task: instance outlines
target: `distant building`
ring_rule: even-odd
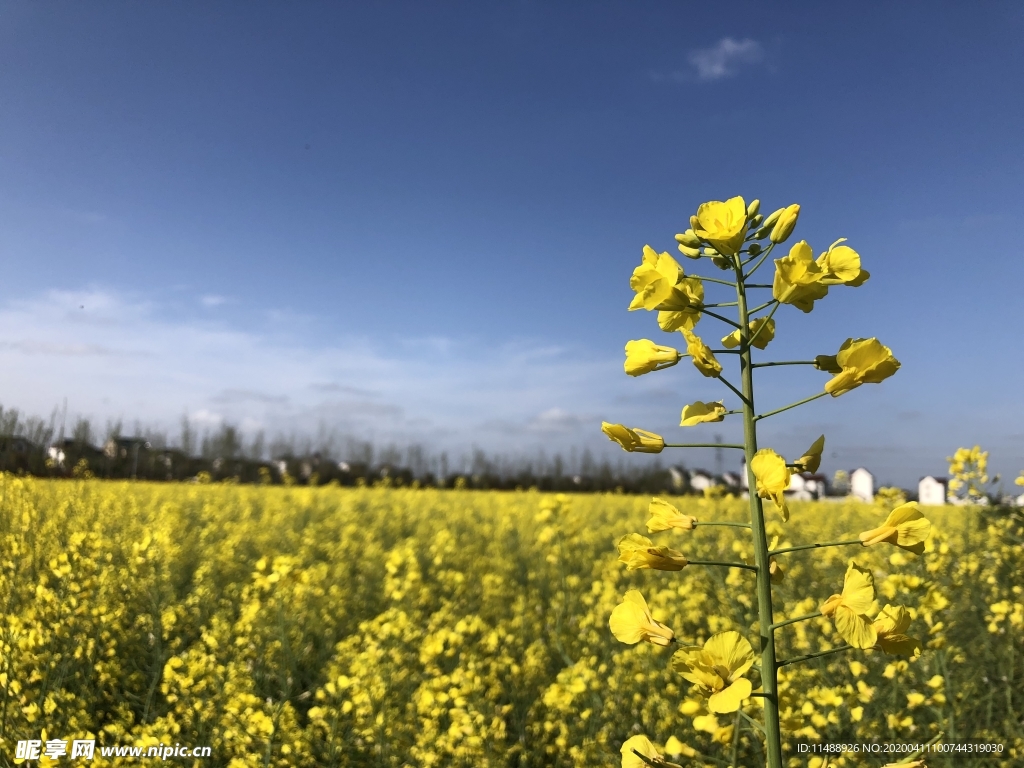
[[[948,479],[943,477],[926,476],[919,481],[918,492],[918,500],[921,505],[943,505],[947,503],[948,497]]]
[[[825,476],[808,472],[793,474],[786,494],[795,500],[804,501],[816,500],[822,498],[826,495],[827,482]]]
[[[728,471],[722,474],[721,481],[725,486],[731,490],[734,490],[740,488],[742,483],[740,474],[735,472]]]
[[[705,470],[697,469],[690,472],[689,483],[690,489],[697,492],[702,492],[706,489],[715,485],[713,476]]]
[[[874,501],[874,476],[866,469],[861,467],[850,472],[850,495],[864,501],[869,503]]]

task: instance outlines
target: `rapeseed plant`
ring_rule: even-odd
[[[730,414],[743,416],[744,443],[726,447],[744,451],[749,491],[749,523],[742,524],[748,531],[752,553],[738,540],[733,550],[742,555],[738,561],[696,560],[634,532],[618,539],[619,559],[630,570],[680,571],[693,565],[724,566],[732,571],[727,579],[733,588],[753,591],[757,599],[738,598],[755,615],[760,657],[758,691],[745,676],[756,658],[749,642],[738,631],[717,632],[703,647],[689,646],[676,650],[672,663],[712,714],[740,713],[732,727],[736,739],[744,722],[762,736],[768,768],[782,768],[783,690],[779,672],[783,667],[852,648],[917,653],[919,644],[906,636],[910,614],[901,606],[889,606],[876,616],[874,580],[871,571],[851,561],[841,593],[830,596],[816,612],[776,622],[772,585],[781,583],[785,573],[777,557],[800,550],[891,543],[908,552],[922,554],[932,526],[914,503],[897,505],[882,524],[861,534],[859,538],[779,547],[780,530],[766,520],[761,501],[770,499],[785,524],[791,519],[786,496],[794,471],[813,472],[819,468],[826,438],[822,434],[799,459],[788,461],[772,448],[758,448],[757,422],[829,394],[836,398],[865,384],[881,383],[901,368],[891,350],[875,338],[847,338],[835,355],[817,355],[813,360],[754,362],[753,350],[764,350],[776,336],[775,312],[785,303],[809,314],[834,286],[860,287],[869,277],[858,253],[840,238],[817,257],[805,239],[794,244],[786,255],[774,260],[775,272],[772,284],[754,283],[754,277],[774,249],[792,236],[801,210],[796,203],[762,217],[758,199],[747,205],[742,197],[704,203],[690,219],[690,228],[676,237],[681,254],[696,261],[704,257],[732,279],[688,275],[671,255],[644,245],[641,263],[629,281],[635,295],[628,309],[658,311],[658,325],[666,332],[680,331],[686,343],[686,353],[644,339],[626,344],[626,372],[635,376],[661,370],[688,356],[701,375],[719,380],[740,402],[730,411],[724,401],[697,401],[684,406],[680,426],[687,427],[724,420]],[[778,365],[809,365],[832,374],[822,392],[762,414],[755,411],[754,368]],[[819,618],[831,619],[847,645],[802,658],[780,660],[777,654],[776,632],[786,626]],[[660,452],[669,448],[706,447],[709,443],[668,443],[656,433],[603,423],[602,430],[627,451]],[[685,519],[665,501],[655,498],[650,507],[649,533],[700,528],[701,521]],[[694,331],[704,315],[734,328],[721,339],[722,350],[714,350]],[[706,304],[704,283],[734,288],[736,301]],[[738,356],[740,386],[729,382],[717,354]],[[619,609],[617,635],[625,634],[620,623],[627,610],[637,615],[642,599],[634,589]],[[623,752],[623,765],[633,765],[635,757],[656,765],[661,758],[643,742],[644,751]],[[958,454],[952,461],[974,468],[974,479],[984,473],[984,456]],[[753,307],[749,297],[758,289],[771,289],[772,299]],[[753,571],[755,583],[738,581],[734,573]],[[735,320],[713,310],[736,306]],[[758,710],[743,712],[744,703],[756,697]],[[732,765],[736,762],[738,742],[733,742]]]

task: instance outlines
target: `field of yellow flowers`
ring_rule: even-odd
[[[3,475],[0,480],[0,762],[10,766],[18,739],[93,738],[103,744],[211,745],[207,766],[619,766],[621,744],[632,735],[647,734],[671,760],[689,765],[764,764],[754,726],[739,717],[709,714],[668,662],[672,649],[620,644],[609,631],[609,616],[628,588],[641,588],[654,614],[685,644],[701,644],[713,633],[734,628],[756,639],[749,571],[714,568],[629,572],[618,562],[614,544],[624,529],[642,530],[650,498],[610,494],[574,496],[402,488],[277,487],[34,480]],[[868,740],[927,741],[941,732],[950,740],[985,739],[1006,745],[1001,758],[972,764],[1020,765],[1024,759],[1024,657],[1024,551],[1020,518],[992,511],[949,506],[928,511],[933,531],[920,558],[893,548],[846,547],[785,554],[776,607],[777,620],[814,611],[841,586],[850,557],[873,572],[879,601],[908,605],[924,652],[910,661],[872,651],[828,656],[781,671],[784,752],[792,765],[822,765],[795,752],[798,740],[852,742]],[[888,507],[819,503],[804,506],[787,528],[768,523],[781,546],[846,538],[878,525]],[[778,635],[782,656],[792,657],[842,645],[829,618],[786,626]],[[691,557],[751,558],[730,527],[703,527],[675,535]],[[674,504],[699,518],[745,519],[745,500],[673,499]],[[929,765],[957,765],[958,759],[929,759]],[[93,764],[117,764],[97,752]]]

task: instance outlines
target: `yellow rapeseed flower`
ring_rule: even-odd
[[[753,664],[755,657],[751,644],[736,631],[728,631],[715,634],[702,647],[692,646],[682,648],[673,655],[673,667],[687,680],[696,686],[698,694],[707,700],[707,708],[713,713],[725,714],[737,711],[744,700],[750,697],[752,686],[749,680],[743,677]]]
[[[894,606],[887,604],[874,619],[873,626],[877,636],[877,642],[875,647],[890,655],[914,656],[920,648],[919,641],[905,634],[911,622],[911,618],[905,606]]]
[[[846,238],[842,238],[834,243],[826,252],[820,254],[816,262],[825,275],[822,281],[826,284],[834,284],[839,283],[854,287],[858,287],[868,280],[870,275],[867,271],[862,269],[859,254],[850,247],[838,244],[845,242]]]
[[[718,377],[721,373],[722,367],[713,354],[710,348],[702,340],[699,336],[684,328],[682,332],[687,342],[687,352],[691,357],[695,367],[706,377]]]
[[[827,276],[815,261],[811,247],[806,241],[800,241],[792,247],[788,256],[775,260],[776,270],[773,283],[773,297],[782,303],[790,304],[806,313],[811,312],[815,301],[827,295],[829,287],[821,282]]]
[[[910,501],[899,506],[890,512],[882,526],[862,533],[859,537],[865,547],[884,542],[893,544],[903,549],[921,555],[924,550],[924,544],[931,530],[931,523],[918,508],[917,502]]]
[[[618,443],[626,452],[659,453],[664,449],[665,444],[662,437],[654,433],[639,429],[626,427],[620,424],[613,424],[606,422],[602,422],[602,431],[613,441]]]
[[[661,768],[682,768],[676,764],[666,761],[647,737],[642,735],[635,735],[625,741],[620,750],[622,756],[621,768],[646,768],[651,765]],[[641,759],[636,753],[642,754],[647,760]]]
[[[694,758],[698,754],[696,750],[688,745],[680,741],[675,735],[669,737],[665,744],[665,750],[666,754],[676,757],[681,756]]]
[[[670,332],[683,329],[690,330],[694,328],[701,318],[701,311],[694,309],[689,309],[680,311],[659,311],[657,318],[659,326],[663,331]]]
[[[784,493],[789,487],[792,474],[784,458],[771,449],[766,448],[758,451],[753,457],[750,467],[755,477],[757,494],[762,498],[772,499],[782,515],[784,522],[789,520],[789,510],[784,498]]]
[[[873,577],[868,569],[860,567],[852,560],[845,577],[842,594],[833,595],[821,606],[820,611],[824,616],[833,618],[837,631],[852,646],[863,649],[871,648],[877,642],[877,633],[871,621],[866,615],[871,609],[874,599]]]
[[[681,356],[677,350],[671,347],[659,345],[648,339],[641,339],[628,341],[625,347],[626,359],[624,365],[625,372],[629,375],[636,376],[673,366],[680,360]]]
[[[810,446],[800,458],[793,462],[801,471],[816,472],[819,468],[824,447],[826,437],[822,435]]]
[[[836,356],[837,363],[841,369],[825,386],[825,390],[835,398],[865,383],[878,383],[895,374],[900,367],[900,362],[893,357],[891,349],[881,344],[877,338],[845,340]]]
[[[1024,486],[1024,471],[1022,471],[1019,477],[1016,478],[1014,482],[1018,485]]]
[[[694,228],[695,235],[713,246],[721,254],[730,256],[736,254],[742,247],[747,229],[747,207],[742,197],[734,197],[724,202],[712,201],[700,205],[696,214],[697,224]]]
[[[674,287],[683,276],[683,270],[673,257],[666,252],[659,254],[646,244],[643,249],[642,263],[634,269],[629,286],[637,293],[629,307],[630,311],[641,309],[653,310],[671,296]]]
[[[625,594],[622,602],[613,609],[609,622],[610,629],[614,637],[622,643],[635,644],[644,641],[661,646],[667,646],[674,640],[674,633],[672,629],[654,620],[643,596],[638,590],[628,590]]]
[[[681,513],[675,506],[659,498],[653,498],[649,505],[648,512],[651,516],[647,523],[647,530],[652,533],[671,529],[686,530],[692,530],[697,522],[697,517]]]
[[[799,204],[793,204],[783,209],[776,222],[770,236],[771,243],[781,243],[788,239],[796,225],[800,210]]]
[[[753,338],[753,346],[759,349],[765,349],[769,342],[775,338],[775,320],[770,318],[759,318],[749,322],[749,338]],[[738,329],[722,338],[722,344],[727,349],[734,349],[741,344],[740,330]],[[759,330],[764,326],[764,330]]]
[[[618,539],[617,546],[620,554],[619,561],[625,564],[628,570],[640,570],[649,569],[653,570],[676,571],[682,570],[688,563],[686,557],[680,552],[664,546],[657,546],[648,538],[636,533],[630,533]]]
[[[682,409],[680,426],[691,426],[707,422],[718,422],[723,421],[726,409],[723,401],[715,401],[707,402],[697,401],[687,405]]]

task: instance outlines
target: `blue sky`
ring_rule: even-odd
[[[67,397],[71,413],[173,426],[184,411],[211,427],[225,419],[251,430],[306,432],[321,424],[380,443],[421,441],[458,452],[474,445],[510,453],[575,446],[617,451],[597,432],[602,419],[642,426],[675,438],[739,434],[736,423],[683,430],[676,426],[682,404],[727,394],[687,365],[633,380],[621,373],[622,345],[631,338],[667,339],[647,313],[627,313],[628,279],[645,243],[667,251],[700,202],[740,194],[772,208],[798,201],[803,207],[797,234],[820,251],[841,236],[860,252],[873,278],[860,289],[834,289],[810,316],[784,307],[770,353],[781,360],[834,351],[847,336],[879,336],[904,364],[894,379],[764,421],[761,442],[792,454],[827,433],[826,470],[866,465],[883,481],[912,484],[962,444],[982,443],[997,470],[1014,477],[1024,465],[1020,298],[1024,275],[1019,243],[1024,180],[1024,8],[1019,3],[903,4],[734,3],[721,15],[686,3],[382,3],[0,4],[0,403],[44,414]],[[790,369],[763,373],[758,392],[766,408],[821,390],[824,373]],[[669,459],[710,466],[710,456],[679,454]],[[720,330],[707,318],[700,332],[714,339]]]

